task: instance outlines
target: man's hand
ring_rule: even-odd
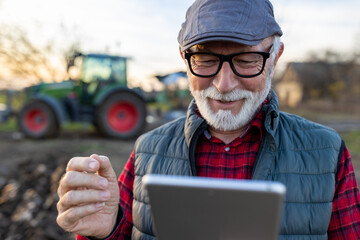
[[[89,157],[76,157],[71,159],[67,166],[66,172],[59,184],[58,193],[60,199],[57,205],[58,213],[57,222],[60,227],[67,231],[84,236],[91,236],[97,238],[104,238],[110,234],[115,224],[118,211],[119,197],[119,189],[116,175],[108,158],[104,156],[99,156],[94,154]]]

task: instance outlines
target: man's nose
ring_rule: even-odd
[[[213,85],[217,88],[220,93],[226,93],[231,91],[237,87],[238,87],[239,83],[239,82],[236,76],[231,68],[230,64],[228,62],[224,62],[220,70],[213,80]]]

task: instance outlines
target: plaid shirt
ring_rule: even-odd
[[[196,151],[196,168],[198,176],[224,178],[250,179],[255,161],[261,142],[263,129],[262,124],[263,117],[261,110],[244,134],[229,144],[225,144],[219,139],[213,137],[207,132],[199,139]],[[348,149],[345,147],[337,170],[335,195],[333,201],[333,207],[331,219],[328,231],[328,239],[343,239],[345,240],[360,239],[360,196],[358,187],[356,181],[353,167]],[[134,171],[134,151],[130,157],[122,173],[119,178],[120,196],[120,204],[123,210],[123,218],[112,235],[107,240],[120,240],[131,239],[132,225],[132,211],[133,193]],[[86,239],[79,236],[78,239]]]

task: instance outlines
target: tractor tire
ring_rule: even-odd
[[[99,132],[108,137],[116,138],[121,139],[128,139],[133,138],[137,136],[144,130],[146,123],[146,115],[147,115],[145,102],[141,98],[135,94],[130,92],[119,92],[109,96],[101,105],[97,108],[95,116],[95,122]]]
[[[58,134],[59,127],[57,123],[55,114],[52,110],[46,103],[39,101],[33,101],[24,105],[18,116],[18,126],[20,131],[27,137],[36,139],[53,137]]]

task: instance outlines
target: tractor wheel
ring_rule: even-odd
[[[36,139],[43,138],[51,137],[55,136],[58,132],[58,126],[55,115],[50,107],[46,104],[42,102],[38,101],[33,101],[26,104],[22,109],[18,117],[18,125],[21,132],[23,132],[25,136]]]
[[[145,103],[141,98],[134,94],[129,92],[118,92],[120,93],[113,94],[102,103],[97,110],[95,118],[97,127],[100,132],[107,136],[122,139],[127,139],[132,138],[140,134],[145,127],[146,123],[146,107]]]

